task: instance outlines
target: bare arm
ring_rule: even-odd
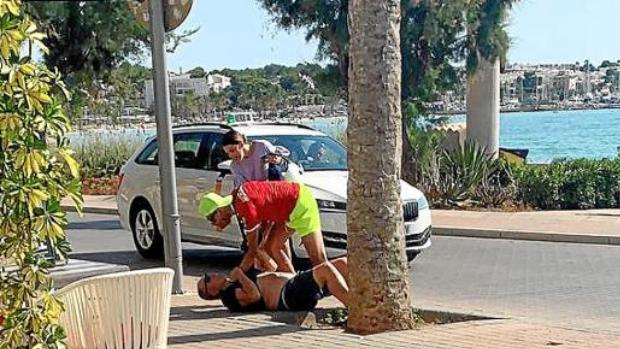
[[[256,230],[254,232],[246,234],[247,238],[247,250],[239,266],[243,271],[249,270],[254,264],[255,259],[258,246],[258,234]]]
[[[241,289],[237,291],[236,295],[238,300],[242,303],[249,304],[253,303],[257,301],[261,298],[261,294],[256,284],[249,279],[241,269],[237,267],[231,273],[232,279],[238,281],[241,286]]]

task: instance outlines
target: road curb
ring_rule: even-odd
[[[609,245],[620,245],[620,237],[613,236],[599,235],[570,234],[553,232],[527,231],[515,231],[491,229],[463,228],[433,226],[433,235],[440,236],[465,237],[513,240],[574,243]]]
[[[574,243],[608,245],[620,245],[620,236],[596,235],[572,234],[557,232],[525,231],[494,229],[464,228],[445,226],[433,226],[433,230],[432,234],[436,236],[463,237],[494,239],[532,241]],[[83,206],[82,213],[118,215],[118,209],[113,207]],[[71,205],[60,205],[66,212],[76,212],[75,206]]]
[[[117,208],[97,207],[91,207],[85,206],[82,208],[82,212],[85,213],[103,214],[118,215],[118,211]],[[61,205],[62,209],[68,212],[77,212],[76,207],[72,205]]]

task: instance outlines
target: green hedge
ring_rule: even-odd
[[[580,209],[603,208],[620,208],[620,159],[605,159],[599,160],[577,159],[575,160],[558,160],[546,165],[529,165],[516,167],[514,172],[520,198],[527,205],[542,209]]]
[[[109,177],[118,173],[121,167],[127,160],[143,143],[142,141],[130,139],[89,139],[80,144],[70,146],[75,152],[75,157],[80,165],[82,178],[96,178]]]

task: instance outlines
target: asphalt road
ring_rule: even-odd
[[[531,321],[571,327],[620,333],[620,246],[613,246],[443,237],[434,237],[432,247],[420,255],[411,265],[410,277],[414,306],[477,313],[500,317],[515,317],[526,318]],[[68,237],[72,244],[74,258],[129,265],[133,269],[162,265],[161,261],[144,260],[135,251],[130,233],[121,229],[116,216],[88,214],[81,217],[71,213]],[[238,262],[240,255],[237,251],[184,243],[184,258],[185,274],[198,276],[206,270],[228,270]]]

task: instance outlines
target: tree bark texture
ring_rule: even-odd
[[[402,143],[401,86],[400,19],[400,0],[349,0],[350,55],[349,78],[349,96],[350,118],[347,131],[349,169],[347,222],[351,303],[349,309],[348,328],[357,333],[372,333],[390,330],[411,329],[413,324],[407,275],[408,267],[405,252],[403,213],[400,192]]]

